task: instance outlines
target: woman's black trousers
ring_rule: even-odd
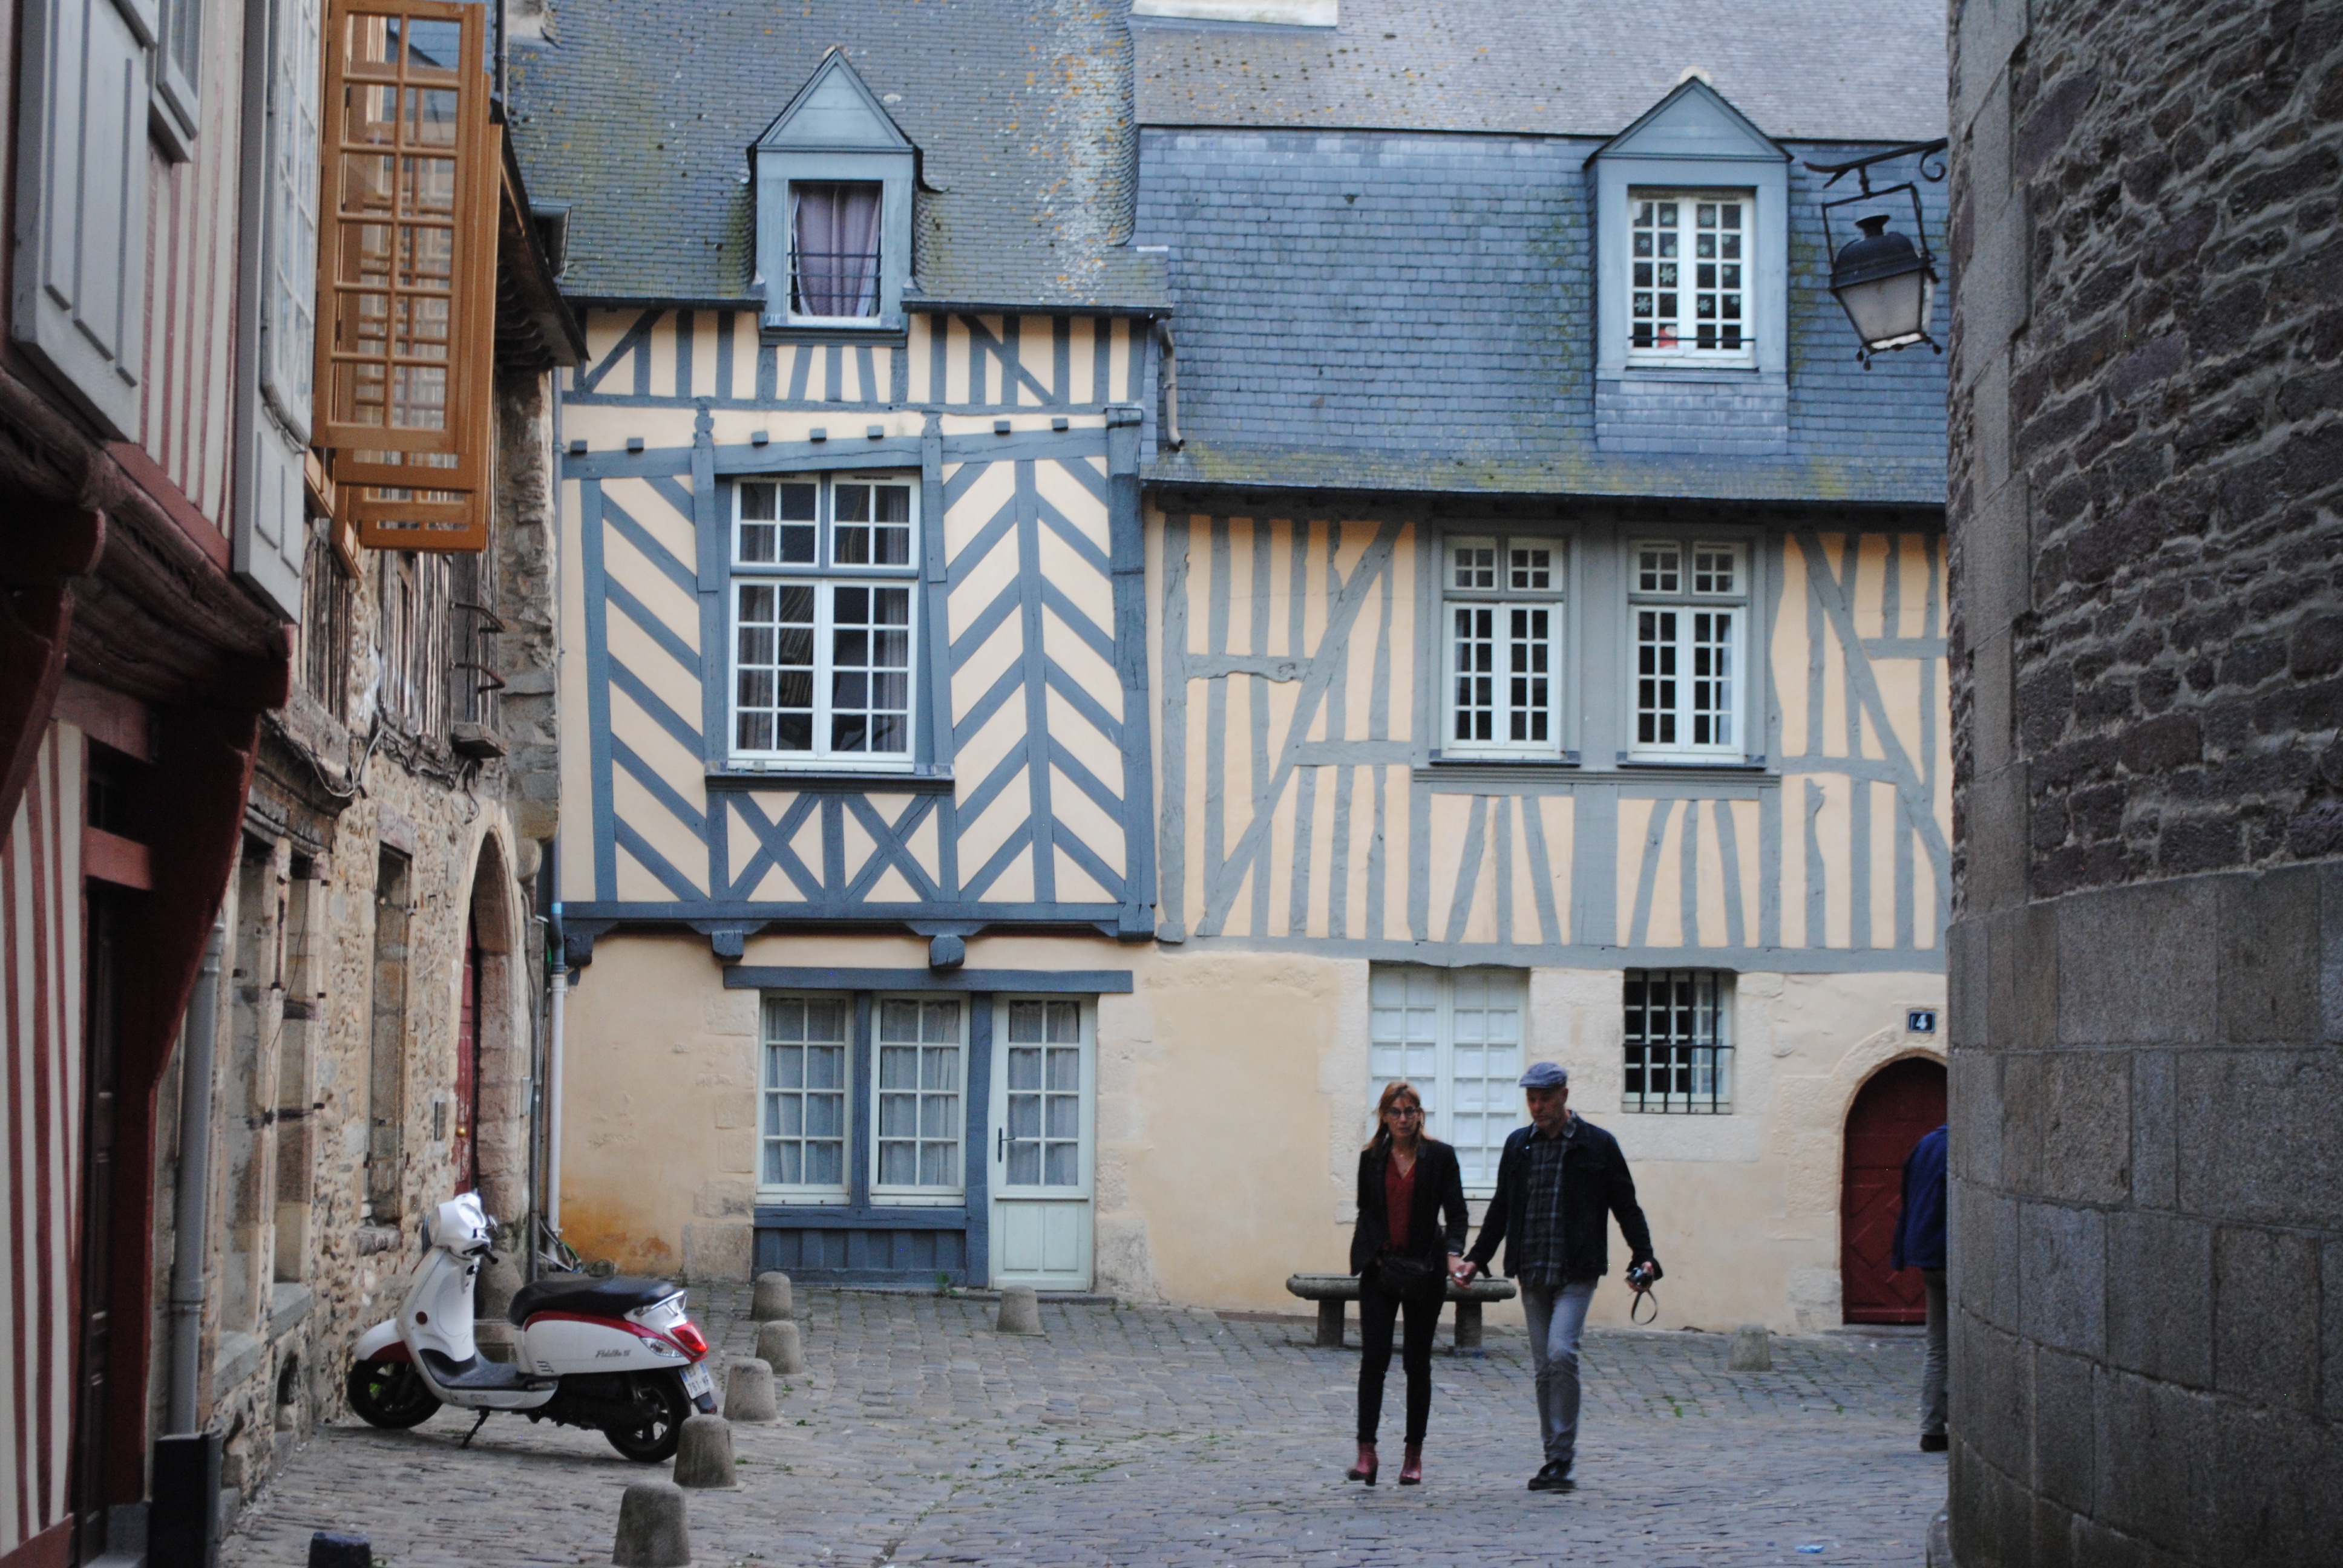
[[[1363,1443],[1376,1441],[1395,1317],[1405,1313],[1402,1357],[1407,1385],[1405,1442],[1420,1444],[1425,1437],[1431,1398],[1431,1355],[1445,1292],[1437,1278],[1417,1293],[1403,1297],[1384,1292],[1379,1282],[1379,1271],[1370,1265],[1362,1279],[1361,1327],[1363,1352],[1360,1369],[1358,1440]]]

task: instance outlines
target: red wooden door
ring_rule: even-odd
[[[458,1193],[476,1191],[478,1184],[476,1138],[478,1099],[478,1034],[476,1004],[479,954],[473,929],[468,919],[463,960],[458,1045],[454,1139],[451,1147]]]
[[[1924,1059],[1906,1059],[1881,1070],[1859,1090],[1846,1123],[1841,1208],[1843,1316],[1850,1323],[1924,1323],[1924,1285],[1918,1269],[1891,1271],[1892,1245],[1901,1206],[1902,1166],[1920,1139],[1946,1122],[1946,1074],[1942,1063]]]

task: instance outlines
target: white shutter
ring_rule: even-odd
[[[273,0],[267,112],[266,254],[263,265],[260,377],[262,389],[278,417],[304,442],[309,437],[315,361],[315,331],[320,157],[321,0]]]
[[[149,47],[156,38],[152,0],[30,0],[22,13],[25,22],[12,333],[112,434],[133,440],[139,435],[146,305]]]
[[[243,337],[238,346],[240,380],[236,498],[233,530],[233,566],[289,621],[301,619],[307,535],[303,464],[310,417],[319,145],[320,0],[256,0],[246,17],[245,209],[251,216],[240,275]]]

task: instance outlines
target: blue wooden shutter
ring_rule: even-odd
[[[146,299],[148,55],[156,37],[153,0],[32,0],[24,9],[23,90],[12,325],[13,337],[114,435],[135,440],[139,433]]]

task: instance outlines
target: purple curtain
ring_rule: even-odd
[[[797,314],[820,317],[864,317],[878,313],[881,186],[875,184],[804,184],[791,186],[796,273],[794,281]]]

